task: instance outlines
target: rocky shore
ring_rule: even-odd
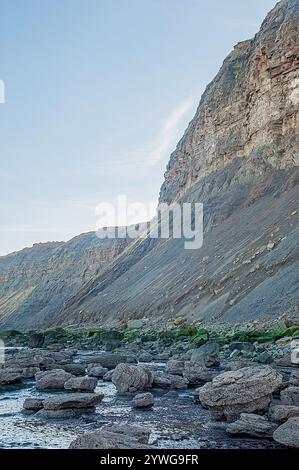
[[[183,323],[177,318],[173,330],[157,332],[144,331],[142,322],[131,324],[126,331],[85,330],[69,331],[60,329],[24,334],[13,331],[0,334],[5,341],[5,360],[0,369],[0,418],[6,424],[0,447],[121,448],[275,448],[286,447],[299,448],[299,367],[296,354],[299,326],[293,321],[285,321],[267,328],[257,324],[244,325],[241,330],[211,331]]]

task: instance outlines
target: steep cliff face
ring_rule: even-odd
[[[160,201],[199,202],[204,203],[204,221],[205,229],[204,246],[199,250],[184,250],[184,240],[139,239],[131,242],[121,253],[117,244],[112,247],[119,256],[110,255],[111,246],[108,240],[107,257],[101,271],[93,267],[85,273],[91,259],[80,258],[78,249],[68,260],[66,269],[56,271],[64,256],[64,245],[55,247],[56,265],[48,285],[48,275],[37,274],[46,280],[37,287],[34,281],[24,283],[24,277],[11,274],[0,300],[0,312],[5,320],[3,324],[26,330],[34,324],[29,318],[37,319],[42,325],[87,326],[125,326],[127,320],[133,318],[146,318],[149,327],[159,328],[172,325],[175,317],[182,314],[187,320],[209,323],[224,322],[241,323],[248,320],[277,317],[286,313],[299,316],[299,209],[298,111],[299,105],[299,33],[299,0],[282,0],[269,14],[255,38],[237,45],[225,61],[219,73],[204,93],[195,116],[171,157],[160,194]],[[21,297],[18,310],[10,307],[10,290],[14,302]],[[50,285],[45,306],[38,304],[43,300]],[[18,283],[25,286],[19,296]],[[45,267],[52,262],[44,260]]]
[[[50,320],[53,314],[60,310],[66,300],[74,295],[79,288],[93,276],[110,263],[128,244],[128,240],[99,240],[94,233],[87,233],[74,238],[66,243],[42,243],[4,257],[0,257],[0,328],[32,329],[46,325]]]
[[[234,178],[239,181],[247,179],[265,172],[268,168],[283,169],[299,163],[298,156],[299,95],[298,56],[299,48],[298,43],[299,5],[297,0],[282,0],[268,15],[254,39],[239,43],[225,60],[218,74],[203,95],[196,114],[171,157],[165,176],[165,181],[161,189],[160,200],[169,202],[177,199],[190,187],[201,179],[214,172],[222,169],[235,159],[241,157],[247,160]]]

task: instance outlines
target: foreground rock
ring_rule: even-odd
[[[104,396],[102,394],[86,393],[88,394],[75,393],[71,394],[58,395],[54,397],[46,398],[43,402],[43,408],[46,410],[52,410],[75,409],[88,408],[96,406],[97,404],[101,402]]]
[[[142,393],[144,394],[139,394],[134,397],[132,401],[132,406],[135,408],[145,409],[149,409],[153,407],[154,403],[154,396],[150,393]]]
[[[253,367],[245,368],[235,371],[226,372],[214,378],[212,382],[205,384],[199,391],[199,399],[202,404],[209,408],[212,418],[216,420],[221,420],[226,419],[229,421],[233,421],[239,418],[242,413],[265,412],[268,408],[271,401],[272,393],[282,384],[282,376],[270,367],[266,366]]]
[[[90,392],[94,392],[98,382],[97,378],[91,377],[75,377],[70,379],[65,382],[64,387],[67,390],[71,391]]]
[[[127,364],[119,364],[113,372],[112,377],[112,382],[116,387],[118,391],[122,393],[127,392],[134,392],[140,390],[144,390],[151,387],[153,382],[153,377],[152,372],[148,369],[142,366],[138,366]]]
[[[264,438],[272,438],[274,432],[278,426],[264,417],[259,415],[253,414],[242,413],[239,420],[229,424],[226,429],[227,433],[231,435],[246,435],[251,437]]]
[[[299,406],[299,387],[295,386],[291,386],[281,391],[281,400],[283,403],[283,404],[295,406]]]
[[[38,372],[35,376],[36,380],[36,388],[39,390],[63,390],[65,383],[73,377],[73,375],[61,369],[53,369],[55,370]]]
[[[273,435],[275,441],[288,447],[299,448],[299,417],[295,417],[288,419],[288,421],[277,428]]]
[[[269,414],[268,412],[269,419],[278,423],[282,423],[288,420],[289,418],[294,417],[299,417],[299,407],[295,406],[287,405],[272,405],[269,410]]]
[[[26,411],[29,411],[36,412],[42,409],[44,400],[43,399],[31,398],[26,398],[23,405],[23,409]]]
[[[6,385],[20,383],[22,382],[22,371],[13,369],[0,369],[0,384],[2,385]]]
[[[97,431],[86,433],[74,440],[70,445],[69,449],[145,449],[150,447],[147,445],[149,438],[149,432],[138,426],[134,427],[129,425],[120,426],[116,425],[108,425]]]

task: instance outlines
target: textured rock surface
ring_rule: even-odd
[[[294,417],[299,417],[299,408],[298,406],[286,405],[272,405],[269,410],[269,411],[268,415],[270,420],[280,423],[282,423],[288,420],[289,418]]]
[[[283,424],[274,432],[273,436],[274,440],[288,447],[299,448],[299,418],[290,418],[287,422]]]
[[[145,393],[141,394],[138,394],[134,397],[132,401],[132,405],[134,408],[138,408],[145,409],[152,408],[154,404],[154,396],[150,393]]]
[[[97,378],[91,377],[73,377],[75,378],[71,378],[65,382],[64,387],[67,390],[73,391],[92,392],[95,390],[98,381]]]
[[[247,435],[252,437],[263,438],[272,438],[274,432],[278,426],[272,422],[272,423],[266,418],[262,416],[251,414],[242,413],[239,420],[229,424],[226,429],[227,433],[231,435]]]
[[[115,386],[119,392],[132,392],[149,388],[152,386],[153,376],[150,370],[142,366],[138,366],[127,364],[119,364],[115,369],[112,375],[112,381]]]
[[[235,371],[226,372],[217,376],[213,381],[204,385],[199,391],[199,398],[202,404],[208,407],[212,415],[216,419],[221,419],[226,418],[229,422],[239,417],[241,413],[252,413],[256,411],[266,411],[269,406],[271,399],[271,394],[282,384],[282,376],[271,368],[267,366],[260,366],[258,367],[251,367],[245,368]]]
[[[65,384],[68,380],[73,378],[72,374],[68,373],[61,369],[53,369],[55,370],[47,371],[43,372],[43,371],[39,372],[35,375],[36,381],[36,388],[39,390],[63,390]]]
[[[43,408],[46,410],[53,410],[76,409],[93,407],[102,401],[103,397],[103,394],[85,393],[87,394],[79,393],[73,393],[71,394],[58,395],[54,397],[46,398],[43,402]]]
[[[281,399],[284,404],[288,405],[299,406],[299,387],[293,386],[287,388],[286,389],[281,391]]]

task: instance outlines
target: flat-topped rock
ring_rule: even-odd
[[[75,391],[86,392],[94,392],[98,382],[98,379],[93,377],[73,377],[66,381],[64,385],[65,390]]]
[[[39,390],[63,390],[65,384],[69,379],[73,378],[73,375],[61,369],[52,369],[54,370],[38,372],[35,376],[36,380],[36,388]]]
[[[43,403],[44,410],[57,410],[68,409],[87,408],[95,406],[102,401],[104,395],[100,394],[90,393],[69,393],[71,394],[58,395],[54,397],[46,398]]]
[[[278,425],[270,421],[263,416],[252,414],[242,413],[237,421],[229,424],[226,429],[227,433],[231,435],[244,435],[252,437],[263,438],[272,438],[274,431],[277,429]]]

